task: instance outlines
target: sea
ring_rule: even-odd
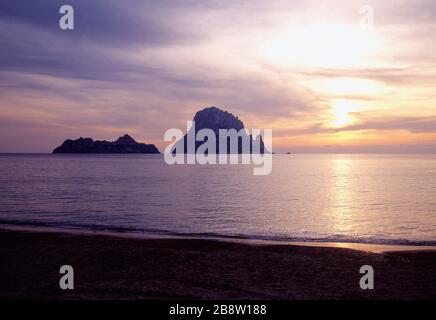
[[[203,238],[248,239],[283,241],[342,242],[383,244],[436,245],[436,155],[332,154],[311,154],[273,155],[271,175],[253,176],[253,165],[167,165],[162,155],[27,154],[0,154],[0,225],[28,226],[116,232],[132,234],[162,235]]]

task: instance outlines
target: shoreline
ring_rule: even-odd
[[[272,244],[252,244],[201,239],[172,238],[162,239],[121,237],[99,234],[24,231],[0,229],[0,299],[51,300],[63,299],[94,300],[108,299],[183,300],[190,299],[211,300],[307,300],[332,299],[337,300],[436,299],[436,279],[433,272],[436,268],[436,251],[406,251],[375,253],[347,248]],[[60,290],[59,285],[60,275],[59,270],[62,265],[71,265],[74,269],[75,290]],[[374,267],[375,290],[362,290],[358,284],[362,275],[359,271],[364,264]]]
[[[420,252],[425,251],[436,252],[436,246],[420,245],[377,244],[354,242],[310,241],[288,241],[253,239],[246,239],[226,237],[202,237],[164,234],[123,232],[92,230],[44,226],[19,225],[5,224],[0,224],[0,230],[10,231],[63,234],[105,236],[132,239],[142,239],[155,240],[176,239],[199,240],[244,244],[249,245],[272,245],[295,246],[317,247],[326,248],[341,248],[373,253],[406,252]]]

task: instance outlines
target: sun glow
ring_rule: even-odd
[[[261,49],[261,54],[268,62],[282,66],[296,65],[331,68],[356,67],[365,63],[367,58],[378,50],[380,44],[374,33],[360,29],[358,25],[352,27],[344,25],[331,23],[318,23],[306,27],[294,28],[290,28],[273,36]]]
[[[334,78],[328,78],[309,82],[308,85],[316,90],[321,93],[329,95],[359,95],[372,95],[380,95],[385,94],[389,92],[388,88],[384,87],[381,83],[373,80],[359,78],[341,77]]]
[[[346,126],[352,124],[356,122],[356,120],[351,113],[355,112],[359,110],[359,106],[355,103],[351,101],[345,100],[334,101],[331,110],[332,119],[329,124],[330,127],[338,128]]]

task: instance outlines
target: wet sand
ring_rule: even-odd
[[[312,246],[292,244],[239,243],[194,239],[157,239],[118,237],[110,235],[37,231],[0,230],[0,299],[436,299],[436,252],[430,249],[405,251],[381,252],[390,250],[366,250],[371,247],[351,249],[318,244]],[[74,267],[75,289],[64,291],[59,288],[59,267],[67,264]],[[362,290],[359,286],[360,277],[359,270],[362,265],[371,265],[375,271],[375,290]]]

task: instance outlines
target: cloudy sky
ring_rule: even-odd
[[[282,0],[273,1],[257,0],[157,0],[62,0],[1,0],[0,5],[0,152],[48,152],[67,138],[89,137],[112,140],[127,132],[140,141],[154,143],[162,150],[164,131],[170,128],[183,128],[203,106],[218,106],[239,116],[247,128],[273,128],[273,145],[276,151],[315,152],[436,152],[436,0],[356,1]],[[59,28],[59,7],[67,3],[75,8],[75,29],[67,32]],[[366,3],[374,9],[373,28],[362,28],[360,8]]]

